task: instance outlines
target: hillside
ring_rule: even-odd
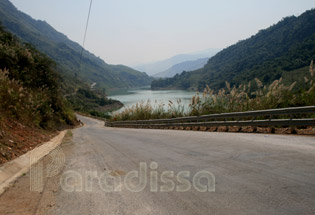
[[[225,81],[231,82],[231,86],[249,82],[255,78],[262,80],[264,84],[268,84],[281,77],[292,82],[297,79],[298,84],[303,84],[303,79],[304,75],[308,70],[308,66],[311,60],[315,58],[315,8],[304,13],[298,17],[293,16],[285,18],[276,24],[264,30],[259,31],[257,34],[245,40],[239,42],[223,50],[210,59],[206,65],[202,69],[187,73],[183,73],[172,78],[161,80],[152,81],[152,89],[168,88],[189,89],[196,89],[203,90],[208,85],[214,89],[219,89],[225,87]]]
[[[172,77],[183,72],[184,71],[193,71],[201,68],[205,66],[205,65],[209,59],[210,58],[203,58],[193,61],[187,61],[177,64],[166,70],[162,72],[156,74],[152,77],[156,77],[167,78]]]
[[[180,54],[167,59],[142,65],[136,66],[134,68],[140,71],[145,72],[150,75],[153,76],[156,74],[166,70],[177,64],[187,61],[192,61],[197,60],[201,58],[209,58],[211,57],[219,51],[219,49],[206,49],[208,50],[201,51],[194,53]]]
[[[55,63],[45,55],[41,53],[29,44],[22,44],[14,35],[4,30],[0,25],[0,164],[16,157],[35,147],[42,141],[46,141],[59,130],[72,127],[78,124],[74,113],[63,97],[61,91],[60,84],[61,79],[55,71]]]
[[[24,41],[33,45],[39,50],[57,62],[57,69],[67,83],[67,87],[72,85],[72,88],[76,88],[77,82],[87,82],[88,84],[97,83],[97,88],[104,88],[108,89],[113,88],[125,88],[149,85],[152,79],[147,74],[139,72],[126,66],[118,65],[112,65],[106,64],[103,60],[84,50],[80,72],[78,71],[81,51],[82,47],[78,44],[70,40],[64,35],[62,33],[58,32],[47,23],[45,21],[35,20],[26,14],[16,9],[14,5],[7,0],[0,0],[0,20],[5,27]],[[77,73],[79,80],[74,79]]]

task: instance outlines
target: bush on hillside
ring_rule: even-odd
[[[29,44],[23,44],[13,35],[0,27],[0,111],[6,115],[19,120],[26,121],[43,128],[54,128],[55,126],[72,125],[76,123],[76,117],[63,98],[60,92],[60,88],[58,82],[61,80],[54,70],[55,63],[46,56],[38,51]]]

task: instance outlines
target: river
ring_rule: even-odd
[[[170,100],[171,101],[176,105],[178,100],[180,100],[183,105],[187,108],[188,108],[192,98],[196,93],[191,91],[175,90],[145,90],[141,89],[139,90],[131,90],[114,95],[109,96],[109,98],[113,99],[118,100],[124,104],[124,106],[121,110],[122,110],[127,107],[130,107],[138,103],[142,102],[146,102],[150,100],[152,105],[164,103],[166,108]]]

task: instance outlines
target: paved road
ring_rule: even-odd
[[[308,136],[290,136],[255,134],[229,133],[216,133],[192,131],[154,130],[111,128],[105,128],[100,121],[84,117],[79,117],[86,125],[73,131],[73,139],[71,144],[64,144],[62,148],[66,157],[66,162],[62,171],[58,176],[47,180],[44,191],[36,197],[36,203],[32,203],[32,197],[28,197],[33,208],[29,210],[30,214],[104,214],[251,214],[315,214],[315,138]],[[144,189],[133,193],[139,178],[123,181],[131,175],[133,170],[137,170],[140,176],[140,163],[145,163],[147,171],[145,175],[148,180]],[[17,182],[16,189],[12,188],[0,198],[0,211],[9,208],[8,204],[14,204],[7,199],[15,197],[19,199],[19,193],[24,186],[22,182]],[[206,175],[210,180],[202,179],[196,184],[197,188],[210,188],[210,192],[201,192],[194,187],[193,176],[200,175],[200,171],[206,171],[213,174],[215,178],[215,191],[211,190],[212,186],[206,186],[211,179],[210,174]],[[71,172],[83,177],[67,179],[63,186],[59,185],[60,178],[64,178]],[[110,190],[115,181],[116,193]],[[166,187],[169,192],[162,192]],[[154,179],[157,174],[157,184]],[[162,178],[168,180],[163,183]],[[177,188],[185,192],[176,191]],[[181,177],[176,177],[179,172]],[[70,192],[72,188],[77,190]],[[12,214],[17,211],[11,210]]]

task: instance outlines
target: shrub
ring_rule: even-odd
[[[61,78],[55,73],[54,68],[55,63],[46,56],[38,51],[29,44],[22,44],[16,37],[0,28],[0,102],[0,111],[6,113],[11,117],[20,120],[29,122],[34,125],[44,128],[53,128],[58,125],[72,124],[76,123],[76,117],[63,98],[60,92],[60,87],[58,83]]]

